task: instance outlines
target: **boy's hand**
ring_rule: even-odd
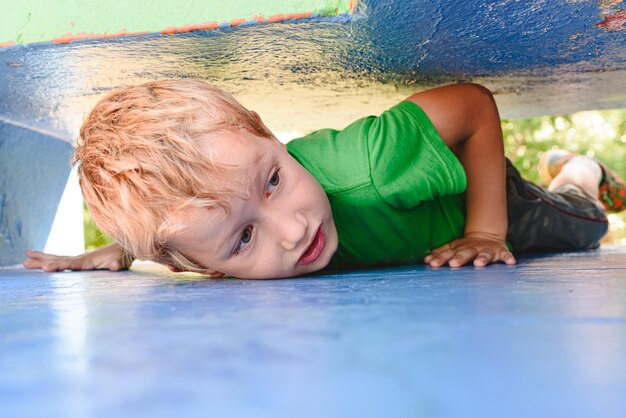
[[[492,94],[488,89],[474,84],[458,84],[417,93],[407,99],[421,107],[430,119],[444,142],[457,156],[467,174],[465,236],[432,251],[425,259],[425,263],[435,267],[447,264],[453,267],[460,267],[472,261],[475,266],[484,266],[494,262],[501,261],[507,264],[515,264],[515,259],[506,246],[505,241],[508,226],[506,190],[506,166],[503,147],[503,138],[498,110]]]
[[[40,269],[47,272],[70,270],[92,270],[107,269],[113,271],[117,271],[129,268],[133,260],[120,245],[115,243],[88,253],[77,256],[58,256],[35,251],[28,250],[25,255],[30,258],[23,262],[24,267],[31,269]]]
[[[472,261],[474,266],[485,266],[494,262],[501,261],[509,265],[516,264],[516,260],[508,248],[503,240],[485,233],[470,233],[462,238],[455,240],[436,249],[432,250],[430,254],[424,258],[424,262],[432,267],[438,267],[447,264],[451,267],[460,267]]]

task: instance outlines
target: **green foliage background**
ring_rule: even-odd
[[[522,120],[504,120],[502,124],[506,155],[520,171],[524,177],[541,185],[537,170],[537,163],[544,152],[552,148],[559,148],[596,158],[602,161],[622,178],[626,178],[626,109],[600,111],[587,111],[566,115],[540,117]],[[618,214],[609,214],[610,231],[603,240],[603,244],[626,244],[626,212]]]
[[[106,235],[99,230],[92,219],[85,205],[83,205],[84,234],[85,243],[85,247],[86,251],[91,251],[114,242],[112,238]]]
[[[547,116],[521,120],[502,120],[506,155],[520,171],[524,177],[536,183],[541,184],[536,168],[540,157],[546,151],[552,148],[560,148],[600,159],[624,179],[626,173],[626,109],[619,110],[595,111],[580,112],[568,115]],[[112,242],[111,238],[107,237],[98,230],[85,208],[84,212],[86,249],[91,250]],[[622,214],[609,214],[610,232],[603,241],[605,243],[626,244],[626,215]]]

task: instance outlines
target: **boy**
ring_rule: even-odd
[[[507,241],[517,250],[555,250],[595,248],[607,229],[605,210],[598,199],[601,184],[608,209],[619,210],[624,183],[594,159],[560,152],[547,154],[542,164],[545,177],[551,181],[548,192],[521,179],[515,169],[505,160],[499,114],[490,91],[475,84],[452,85],[417,93],[378,117],[366,117],[340,131],[320,130],[282,146],[256,114],[244,108],[231,96],[198,80],[172,80],[147,83],[113,92],[96,105],[83,124],[74,159],[87,205],[98,227],[121,243],[78,257],[57,257],[29,251],[25,267],[51,270],[106,268],[115,270],[127,267],[126,254],[163,263],[175,271],[195,271],[217,276],[226,274],[242,278],[283,278],[324,270],[418,263],[422,261],[431,266],[485,266],[493,262],[516,263]]]

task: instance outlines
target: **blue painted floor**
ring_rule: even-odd
[[[277,281],[204,280],[136,272],[114,273],[109,272],[48,274],[22,270],[0,270],[0,417],[26,417],[356,417],[626,417],[626,247],[608,247],[596,252],[565,254],[521,259],[519,266],[453,270],[419,267]]]

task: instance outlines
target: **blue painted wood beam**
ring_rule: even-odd
[[[315,126],[323,126],[328,115],[351,107],[355,92],[376,97],[381,91],[396,100],[415,90],[447,82],[476,81],[484,83],[496,93],[504,116],[517,117],[626,106],[626,30],[617,24],[626,7],[621,0],[608,2],[557,0],[509,1],[468,0],[461,3],[436,0],[364,0],[359,3],[352,17],[305,19],[270,25],[227,28],[172,35],[155,34],[57,44],[47,43],[8,47],[0,50],[0,115],[36,127],[54,130],[71,141],[82,118],[99,94],[120,86],[163,77],[201,77],[245,96],[252,106],[276,94],[281,129],[295,129],[303,126],[289,126],[291,103],[281,109],[282,98],[292,86],[302,98],[301,104],[320,116]],[[335,104],[326,111],[328,101]]]
[[[45,132],[34,131],[26,127],[0,119],[0,266],[18,264],[23,260],[26,248],[43,249],[55,217],[57,207],[61,199],[70,171],[69,161],[73,148],[67,143]]]

